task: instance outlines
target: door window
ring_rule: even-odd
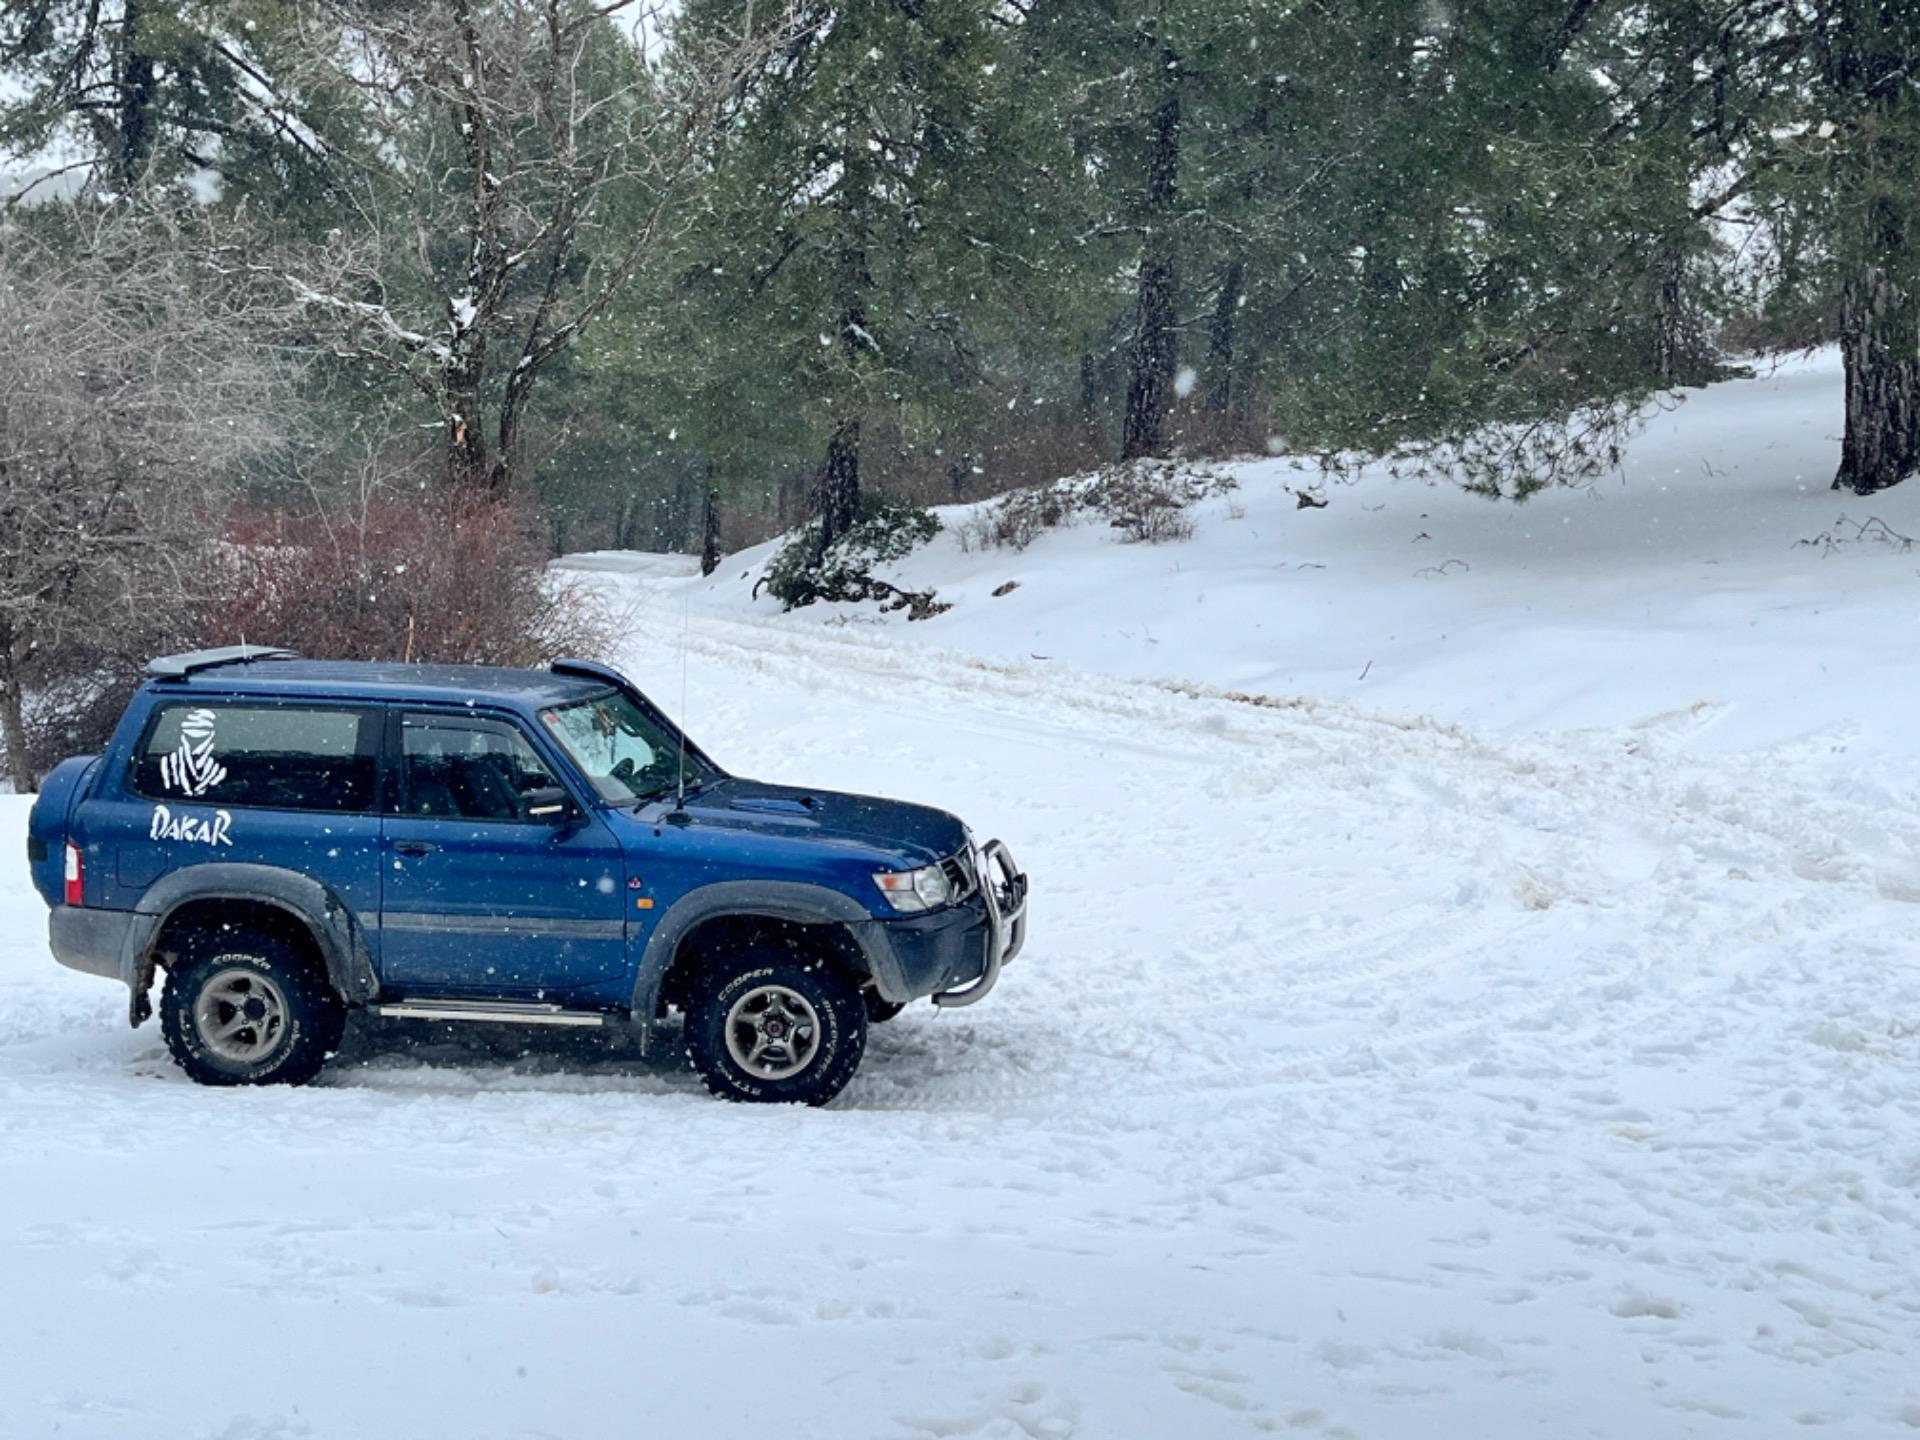
[[[372,809],[375,792],[379,727],[374,712],[354,709],[214,703],[172,702],[159,708],[133,763],[132,787],[139,795],[161,801],[191,800],[226,807],[258,807],[300,811],[355,812]]]
[[[522,732],[509,723],[480,717],[409,714],[402,719],[402,773],[397,813],[415,817],[505,822],[530,822],[528,793],[559,784]]]

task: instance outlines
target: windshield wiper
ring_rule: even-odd
[[[636,811],[648,805],[671,795],[675,789],[674,784],[668,783],[636,794],[631,804],[631,808]]]
[[[713,776],[689,776],[684,783],[684,789],[678,781],[670,781],[637,795],[632,803],[632,807],[637,810],[656,801],[674,796],[677,792],[685,796],[692,796],[711,784]]]

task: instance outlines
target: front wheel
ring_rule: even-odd
[[[867,1017],[859,991],[821,960],[799,957],[777,947],[756,947],[711,971],[700,981],[687,1013],[686,1042],[690,1062],[713,1094],[734,1101],[823,1105],[836,1096],[852,1078],[864,1051]]]

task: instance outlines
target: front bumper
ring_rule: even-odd
[[[977,980],[962,988],[943,991],[932,996],[935,1006],[960,1007],[976,1003],[996,986],[1003,966],[1018,955],[1026,940],[1027,875],[1018,868],[1004,843],[996,839],[983,847],[976,861],[979,889],[987,910],[988,925],[985,968]]]
[[[954,1007],[976,1003],[997,984],[1002,967],[1018,955],[1026,940],[1027,877],[1019,870],[1003,842],[992,841],[976,857],[977,889],[958,903],[929,915],[874,922],[868,940],[884,947],[885,961],[872,966],[876,987],[883,998],[900,1004],[931,995],[936,1005]]]

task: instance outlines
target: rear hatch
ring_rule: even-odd
[[[27,855],[34,886],[49,907],[63,903],[65,884],[65,849],[73,807],[89,787],[100,756],[83,756],[65,760],[46,776],[28,819]]]

